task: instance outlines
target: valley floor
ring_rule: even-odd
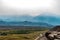
[[[34,40],[39,34],[40,36],[40,33],[46,32],[44,31],[34,31],[28,34],[9,34],[4,36],[2,35],[0,36],[0,40]]]

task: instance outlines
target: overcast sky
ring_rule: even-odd
[[[60,0],[0,0],[0,15],[28,15],[35,16],[40,15],[46,12],[47,12],[54,15],[60,15]]]

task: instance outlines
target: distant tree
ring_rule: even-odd
[[[0,35],[4,36],[8,34],[4,32],[0,34]]]

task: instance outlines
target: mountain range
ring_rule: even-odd
[[[10,22],[0,21],[0,26],[32,26],[39,27],[37,26],[44,27],[52,27],[53,25],[47,23],[41,22],[31,22],[27,21],[21,22]]]
[[[35,17],[27,15],[24,15],[20,16],[1,16],[0,19],[0,25],[15,25],[16,27],[16,25],[20,26],[18,25],[23,26],[21,25],[30,26],[49,26],[56,25],[60,25],[60,17],[56,16],[52,16],[42,15],[35,16]]]

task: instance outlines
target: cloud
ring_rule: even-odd
[[[59,12],[60,14],[60,8],[59,10],[60,6],[59,8],[60,4],[59,5],[60,1],[59,3],[60,0],[3,0],[1,1],[0,2],[0,15],[29,15],[36,16],[41,14],[45,12],[53,13],[55,15],[60,15]]]

